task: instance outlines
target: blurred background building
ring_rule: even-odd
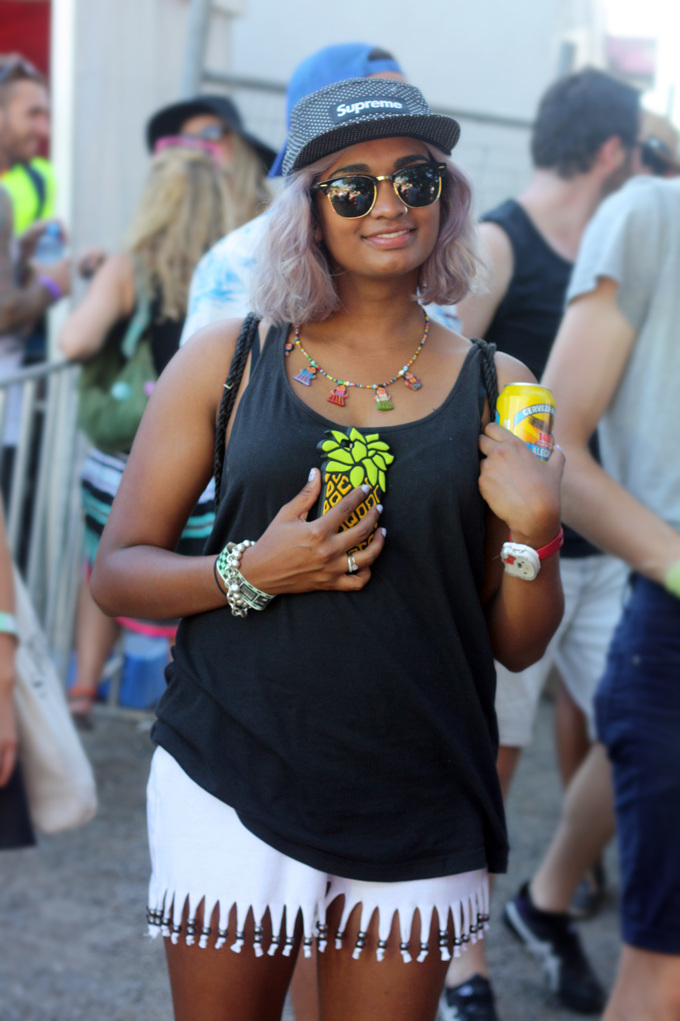
[[[139,192],[148,156],[143,143],[143,125],[154,108],[199,89],[230,93],[242,109],[249,128],[277,147],[285,135],[285,84],[296,63],[325,44],[362,38],[394,53],[412,82],[421,88],[433,107],[459,116],[463,130],[457,157],[474,180],[478,209],[484,209],[521,190],[529,171],[528,136],[539,95],[554,78],[587,65],[606,68],[646,89],[654,85],[657,54],[654,36],[607,35],[609,14],[632,3],[626,0],[478,0],[473,6],[453,0],[431,0],[415,7],[411,0],[345,0],[340,8],[319,5],[317,0],[23,0],[0,0],[0,53],[19,49],[50,75],[54,108],[53,156],[59,181],[59,207],[70,228],[75,251],[94,243],[112,251],[121,243],[121,225],[127,223]],[[650,10],[663,0],[649,0]]]

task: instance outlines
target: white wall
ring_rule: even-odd
[[[111,251],[120,245],[140,192],[148,162],[143,126],[157,108],[178,98],[183,63],[188,9],[187,0],[76,0],[75,136],[73,206],[72,226],[76,247],[98,243]],[[225,13],[216,12],[211,22],[209,59],[212,65],[227,69],[229,65],[231,18]]]
[[[555,74],[557,66],[559,21],[563,0],[409,0],[341,0],[340,4],[321,3],[317,0],[248,0],[246,14],[235,20],[233,32],[233,67],[236,72],[286,81],[297,63],[317,49],[335,42],[362,40],[386,48],[401,61],[410,80],[421,88],[431,104],[498,113],[518,117],[532,117],[538,95]]]

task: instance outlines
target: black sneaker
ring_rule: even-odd
[[[440,1000],[439,1013],[440,1021],[498,1021],[498,1017],[495,1009],[494,996],[489,980],[478,974],[457,987],[445,988]]]
[[[567,913],[544,912],[535,907],[530,896],[526,882],[517,895],[506,904],[503,914],[504,923],[511,933],[542,965],[547,976],[550,989],[560,1003],[575,1012],[583,1014],[601,1014],[606,1002],[606,996],[584,953],[576,926]]]
[[[595,917],[603,906],[606,896],[606,876],[603,862],[598,862],[584,877],[577,888],[569,908],[570,917],[580,920],[586,920]]]

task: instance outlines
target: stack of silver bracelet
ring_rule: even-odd
[[[237,544],[229,543],[220,554],[215,564],[215,571],[223,581],[226,587],[225,595],[233,616],[246,617],[249,609],[263,610],[275,597],[260,590],[248,582],[240,572],[240,565],[242,556],[245,550],[256,544],[252,541],[246,540]]]

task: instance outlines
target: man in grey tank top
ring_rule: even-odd
[[[548,930],[566,912],[571,894],[583,870],[597,857],[611,830],[611,764],[621,869],[623,951],[619,972],[603,1021],[680,1018],[680,460],[677,451],[677,395],[680,382],[680,182],[638,177],[603,205],[586,232],[572,279],[568,309],[542,381],[553,389],[558,410],[556,435],[568,458],[563,488],[563,518],[596,545],[626,562],[633,572],[627,604],[611,645],[607,669],[598,690],[596,703],[599,744],[595,746],[568,792],[562,822],[539,872],[505,908],[505,922],[539,958],[550,937]],[[602,468],[590,457],[586,442],[599,425]]]

